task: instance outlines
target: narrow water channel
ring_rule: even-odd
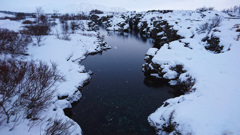
[[[144,62],[144,58],[145,54],[150,47],[152,47],[152,42],[144,41],[132,34],[119,35],[119,33],[109,32],[107,35],[106,31],[100,32],[106,34],[105,39],[112,48],[112,49],[105,51],[101,54],[89,56],[82,63],[87,69],[93,71],[91,82],[81,90],[83,96],[79,102],[74,105],[70,117],[81,126],[84,135],[154,135],[155,133],[154,129],[150,127],[147,121],[147,117],[159,107],[166,100],[178,95],[175,90],[161,82],[144,76],[144,74],[141,70],[141,67]]]

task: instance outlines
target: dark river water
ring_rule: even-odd
[[[107,35],[105,31],[101,31],[106,35],[105,39],[112,48],[112,49],[105,51],[101,54],[97,54],[92,56],[88,56],[81,64],[85,66],[87,70],[91,70],[94,74],[92,76],[91,82],[81,90],[83,96],[78,103],[75,103],[69,116],[80,125],[83,131],[83,135],[154,135],[155,133],[154,129],[150,127],[147,121],[147,117],[159,107],[162,105],[163,101],[173,97],[178,96],[174,89],[170,87],[163,82],[145,76],[141,69],[142,64],[144,64],[144,58],[145,54],[150,47],[152,47],[152,42],[144,41],[132,34],[119,35],[119,33],[109,32]]]

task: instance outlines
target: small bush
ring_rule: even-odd
[[[29,33],[30,34],[33,36],[48,35],[50,32],[50,26],[46,25],[40,25],[36,24],[38,25],[25,26],[26,29]]]
[[[8,123],[10,122],[10,118],[14,116],[17,117],[17,114],[20,112],[21,108],[18,104],[19,100],[17,100],[20,94],[21,90],[18,86],[24,78],[24,74],[26,73],[27,64],[26,62],[22,62],[20,61],[16,62],[12,60],[0,60],[0,105],[0,112],[2,117],[0,118],[6,119],[7,124]],[[17,98],[17,99],[15,98],[16,96]]]
[[[207,40],[208,45],[204,47],[206,48],[205,49],[212,51],[216,53],[221,53],[223,49],[223,46],[219,45],[220,41],[218,37],[212,36],[208,39]]]
[[[210,28],[209,29],[211,30],[216,27],[219,27],[220,23],[221,25],[222,19],[222,18],[218,16],[213,17],[210,21],[210,27],[209,25]]]
[[[91,10],[90,13],[90,15],[97,14],[103,14],[104,12],[96,9],[95,10]]]
[[[72,31],[73,34],[75,31],[80,29],[80,30],[84,31],[85,30],[84,23],[82,21],[78,22],[74,21],[72,21],[71,20],[70,27]]]
[[[32,24],[33,22],[29,20],[26,20],[21,23],[23,24]]]
[[[26,17],[25,13],[20,13],[22,12],[18,13],[17,12],[15,19],[17,20],[21,20],[26,18]]]
[[[240,37],[240,32],[237,36],[236,41],[239,41]]]
[[[13,31],[10,31],[6,29],[0,29],[0,53],[3,54],[21,55],[26,55],[27,50],[27,46],[32,40],[30,36],[25,34],[18,33]]]
[[[207,31],[209,27],[209,23],[205,23],[201,25],[199,25],[198,32],[199,33],[205,33],[206,31],[206,29]]]
[[[185,69],[184,71],[184,66],[181,64],[177,64],[176,66],[172,67],[170,67],[170,70],[175,71],[179,74],[185,73],[186,71]]]
[[[48,123],[45,129],[45,131],[44,135],[68,135],[72,134],[73,130],[71,129],[74,125],[73,121],[68,120],[60,119],[55,118],[54,120],[50,119],[49,118]]]
[[[195,9],[201,12],[209,11],[213,11],[214,9],[214,7],[203,7]]]
[[[46,64],[42,62],[37,63],[33,61],[28,62],[12,59],[6,59],[4,60],[0,59],[0,101],[0,112],[2,116],[1,120],[7,119],[7,123],[9,123],[12,117],[22,117],[32,120],[37,120],[39,117],[39,113],[47,109],[49,105],[51,105],[54,92],[55,92],[55,86],[56,82],[60,82],[64,80],[64,79],[59,73],[57,69],[56,64],[52,64],[51,67]],[[19,112],[22,112],[20,116],[18,116]]]
[[[179,124],[178,124],[175,122],[173,122],[173,118],[174,119],[173,115],[175,111],[173,110],[170,114],[170,115],[167,122],[162,125],[162,130],[168,133],[173,133],[174,131],[174,135],[180,135],[180,131],[179,133],[176,128]]]
[[[213,28],[217,27],[221,24],[222,20],[222,18],[218,16],[216,16],[212,18],[208,21],[210,22],[207,22],[199,26],[198,31],[198,33],[206,33],[204,32],[208,31],[208,35],[210,33]]]
[[[188,77],[186,80],[182,81],[179,79],[177,80],[177,84],[178,88],[182,90],[184,92],[190,92],[195,84],[196,80],[190,76],[185,76]]]

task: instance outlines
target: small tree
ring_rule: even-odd
[[[43,11],[42,7],[37,7],[36,10],[36,23],[39,24],[41,20],[42,19],[40,19],[43,14],[44,16],[44,9]]]
[[[209,28],[209,30],[211,30],[216,27],[219,27],[220,23],[221,25],[222,19],[222,18],[218,16],[214,16],[216,17],[211,18]]]
[[[62,35],[61,39],[66,40],[70,40],[70,38],[69,29],[70,29],[67,21],[63,21],[65,22],[61,24],[62,31]]]
[[[71,21],[70,26],[70,27],[72,31],[73,34],[75,31],[75,30],[79,29],[79,25],[75,22],[77,21]]]
[[[27,26],[25,27],[30,35],[34,37],[36,39],[38,47],[39,46],[40,46],[43,39],[44,39],[44,35],[48,35],[49,34],[51,30],[49,20],[48,22],[48,18],[45,14],[44,16],[44,12],[42,8],[40,7],[39,6],[36,10],[36,24],[31,24],[33,25]]]
[[[54,120],[50,119],[48,120],[48,124],[46,126],[44,135],[69,135],[74,131],[71,129],[74,125],[73,121],[69,120],[59,119],[55,118]]]
[[[19,55],[26,55],[27,48],[28,42],[29,44],[32,40],[30,36],[22,33],[18,33],[13,31],[10,31],[6,29],[0,29],[0,53],[6,54]]]
[[[198,33],[205,33],[207,29],[208,32],[207,35],[210,33],[213,28],[217,27],[221,24],[222,20],[222,18],[218,16],[216,16],[212,18],[208,21],[210,22],[207,22],[199,26],[198,31]]]

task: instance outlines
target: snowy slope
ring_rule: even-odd
[[[192,77],[196,80],[194,85],[191,87],[192,92],[188,94],[172,99],[165,101],[170,105],[164,105],[150,115],[148,119],[151,125],[157,129],[159,134],[165,134],[164,130],[170,125],[174,125],[173,133],[192,134],[196,135],[211,134],[238,134],[240,131],[240,127],[238,123],[240,119],[239,115],[240,109],[236,106],[240,106],[239,95],[240,97],[240,91],[238,88],[240,72],[239,73],[240,64],[236,62],[236,58],[240,57],[239,51],[240,51],[239,41],[237,39],[238,34],[234,25],[238,24],[239,20],[224,19],[219,27],[215,28],[219,31],[211,33],[220,37],[220,44],[224,46],[225,50],[229,50],[223,53],[215,54],[205,49],[204,47],[206,43],[202,42],[202,38],[206,36],[206,33],[198,34],[196,28],[202,23],[206,22],[213,17],[217,13],[204,14],[208,16],[200,21],[194,21],[200,19],[199,17],[191,12],[187,12],[183,14],[176,13],[170,14],[171,18],[165,18],[170,24],[174,25],[174,29],[178,30],[178,34],[184,37],[184,39],[177,41],[173,41],[168,44],[163,45],[156,53],[152,59],[152,63],[160,65],[164,73],[163,77],[170,80],[173,78],[174,74],[169,67],[173,67],[178,64],[182,64],[187,72],[180,75],[179,79],[182,83],[187,80],[188,76]],[[189,43],[187,48],[184,43]],[[189,38],[194,34],[194,38]],[[177,19],[178,23],[174,24]]]

